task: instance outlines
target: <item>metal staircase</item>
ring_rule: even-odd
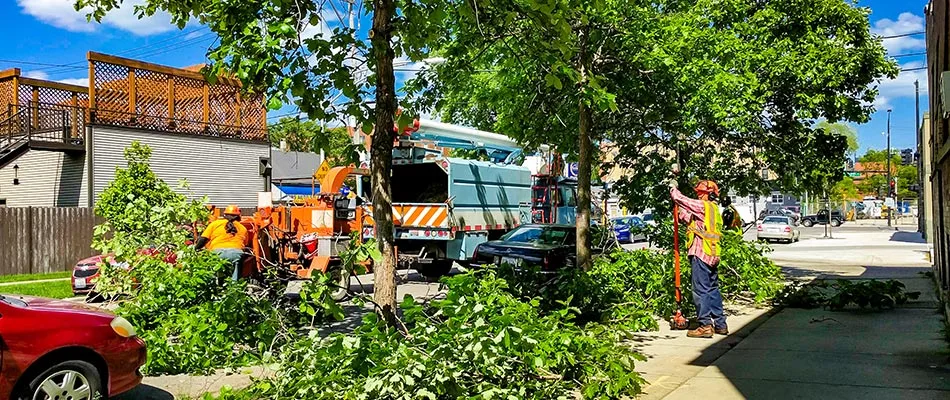
[[[7,113],[0,117],[0,169],[30,149],[70,152],[84,152],[83,127],[84,114],[68,106],[54,105],[42,105],[35,103],[29,103],[16,109],[10,107]]]

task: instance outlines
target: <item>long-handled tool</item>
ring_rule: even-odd
[[[678,207],[674,202],[673,211],[673,252],[675,283],[675,290],[676,310],[672,318],[671,325],[671,329],[676,330],[681,330],[688,329],[689,321],[683,314],[681,310],[682,297],[681,288],[681,267],[680,256],[678,218]]]

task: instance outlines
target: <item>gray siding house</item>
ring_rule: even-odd
[[[193,69],[178,69],[89,52],[90,86],[86,88],[24,77],[18,69],[0,71],[0,206],[15,207],[30,206],[77,207],[90,206],[113,178],[117,167],[125,167],[124,149],[136,140],[152,148],[151,165],[157,176],[177,189],[179,182],[186,181],[189,187],[175,190],[194,198],[207,196],[212,205],[232,204],[252,208],[256,206],[259,192],[270,192],[270,167],[271,149],[268,142],[263,97],[241,93],[238,82],[222,77],[213,85]]]

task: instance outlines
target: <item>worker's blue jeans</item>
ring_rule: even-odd
[[[691,266],[692,288],[693,301],[696,306],[698,320],[702,326],[712,325],[716,328],[727,328],[723,307],[723,302],[719,286],[718,273],[717,268],[713,268],[708,265],[697,257],[690,257]]]
[[[243,251],[239,249],[215,249],[217,250],[212,250],[222,258],[230,262],[232,265],[233,272],[232,273],[232,280],[238,281],[241,265],[241,260],[243,256]]]

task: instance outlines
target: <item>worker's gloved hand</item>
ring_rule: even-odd
[[[677,188],[678,186],[678,184],[675,178],[670,178],[666,180],[665,179],[664,183],[667,187],[672,188]]]
[[[671,168],[671,170],[674,175],[678,175],[680,172],[680,167],[679,163],[674,163]]]

